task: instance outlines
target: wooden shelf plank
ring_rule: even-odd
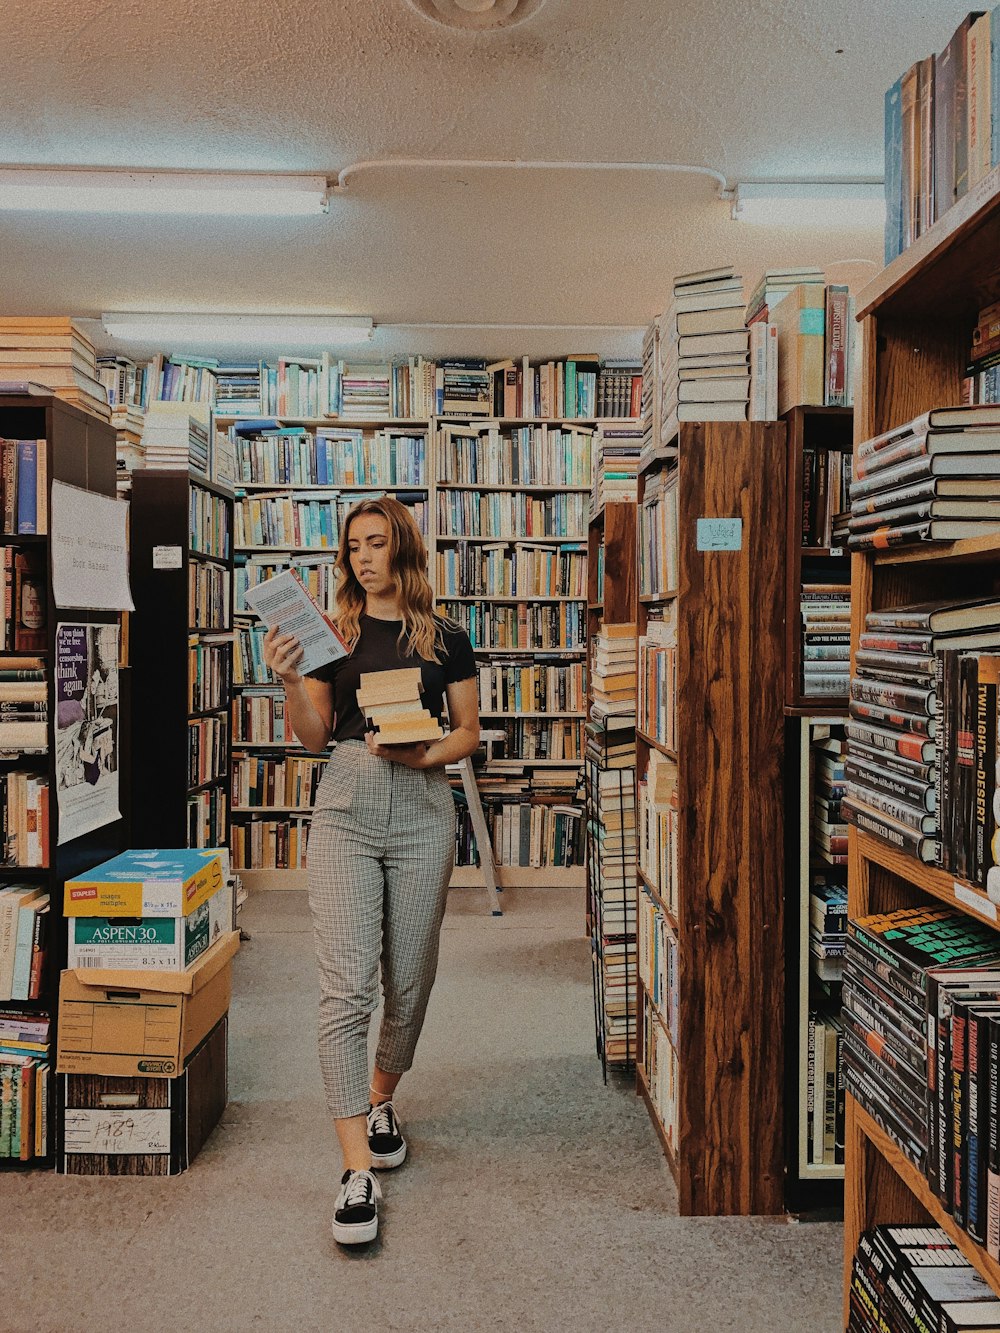
[[[677,590],[672,590],[654,594],[643,594],[639,595],[638,600],[642,605],[654,605],[663,602],[675,599],[678,595]]]
[[[925,564],[931,565],[976,564],[1000,560],[1000,533],[946,543],[927,542],[902,548],[877,552],[875,562],[878,566]]]
[[[677,1158],[668,1140],[665,1129],[655,1108],[642,1067],[636,1064],[636,1088],[647,1108],[652,1123],[659,1139],[670,1170],[676,1183],[679,1179]]]
[[[650,892],[661,909],[668,924],[676,936],[680,937],[680,929],[676,918],[664,899],[659,889],[653,882],[641,869],[637,867],[637,876],[639,880]]]
[[[903,1154],[897,1146],[864,1109],[847,1093],[852,1103],[855,1123],[872,1146],[891,1167],[938,1226],[942,1228],[995,1291],[1000,1292],[1000,1265],[958,1225],[931,1189],[925,1177]],[[895,1220],[886,1216],[884,1222]]]
[[[992,924],[998,924],[998,908],[981,889],[965,881],[960,880],[936,867],[922,863],[911,856],[897,850],[873,836],[851,830],[851,836],[856,837],[858,850],[862,857],[901,877],[926,893],[952,906],[986,920]]]
[[[650,746],[675,762],[679,760],[676,752],[667,748],[661,743],[648,735],[637,728],[636,732],[637,738],[643,741]]]

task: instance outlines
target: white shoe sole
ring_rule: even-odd
[[[391,1169],[401,1165],[407,1156],[407,1147],[404,1140],[401,1147],[394,1153],[385,1155],[372,1154],[372,1168],[379,1170]]]
[[[376,1216],[371,1222],[360,1224],[352,1224],[338,1223],[335,1219],[332,1223],[332,1231],[334,1239],[339,1243],[347,1245],[367,1243],[375,1239],[378,1231],[378,1217]]]

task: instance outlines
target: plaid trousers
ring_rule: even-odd
[[[440,931],[454,861],[455,819],[451,790],[444,769],[417,770],[371,755],[363,741],[348,740],[334,747],[318,791],[310,831],[307,860],[309,895],[320,981],[319,1054],[327,1104],[335,1118],[364,1114],[369,1107],[368,1029],[378,1002],[378,973],[381,966],[384,1007],[375,1062],[386,1072],[400,1073],[410,1069],[437,969]]]

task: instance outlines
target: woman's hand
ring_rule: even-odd
[[[305,653],[295,635],[283,635],[277,628],[270,628],[263,638],[263,652],[265,663],[286,687],[300,682],[303,678],[297,668]]]
[[[366,744],[370,753],[379,757],[416,769],[426,768],[427,745],[423,742],[406,745],[393,745],[389,746],[378,744],[373,732],[365,732]]]

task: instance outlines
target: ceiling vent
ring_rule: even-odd
[[[425,16],[448,26],[468,30],[493,30],[508,27],[526,20],[540,8],[545,0],[409,0],[410,4]]]

